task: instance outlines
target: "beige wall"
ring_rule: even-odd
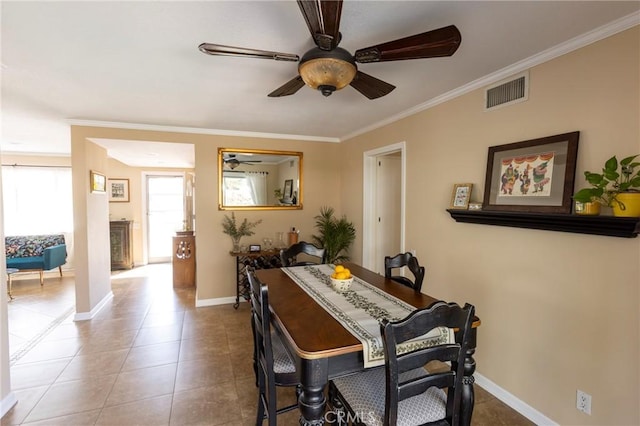
[[[639,322],[640,240],[457,223],[446,212],[454,183],[474,182],[474,199],[482,201],[487,152],[487,147],[580,130],[576,190],[584,185],[583,170],[597,170],[613,153],[621,157],[640,153],[640,64],[640,31],[637,27],[531,69],[529,101],[491,112],[483,112],[483,92],[478,90],[341,144],[344,158],[349,159],[348,167],[343,168],[342,209],[362,227],[362,159],[364,151],[402,141],[407,143],[407,198],[406,247],[416,248],[418,256],[427,269],[423,291],[446,300],[474,303],[483,322],[478,332],[477,371],[532,407],[561,424],[585,425],[640,424]],[[576,388],[593,395],[591,417],[576,411]]]
[[[4,415],[16,401],[15,396],[11,397],[10,362],[8,323],[8,309],[7,282],[3,279],[0,286],[0,417]],[[2,190],[2,175],[0,172],[0,240],[4,241],[4,220]],[[3,250],[0,262],[0,276],[4,277],[6,274],[6,255]]]
[[[55,156],[33,155],[16,155],[4,153],[0,157],[2,161],[2,165],[11,165],[15,164],[20,165],[46,166],[50,166],[71,167],[71,156]]]
[[[90,191],[90,171],[96,171],[106,176],[107,164],[107,155],[105,149],[87,140],[80,129],[71,127],[72,178],[74,211],[74,241],[76,252],[75,274],[76,280],[76,313],[81,314],[86,314],[92,311],[111,293],[110,274],[110,247],[108,221],[108,202],[106,193],[94,193]]]

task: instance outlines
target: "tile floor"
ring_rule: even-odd
[[[242,303],[237,311],[230,305],[201,308],[194,308],[194,289],[172,289],[170,265],[152,265],[117,274],[112,277],[113,300],[92,321],[72,322],[73,315],[65,315],[69,300],[73,301],[73,278],[49,278],[41,289],[37,280],[26,280],[14,285],[15,300],[8,303],[12,353],[12,388],[20,402],[0,420],[0,425],[255,425],[256,390],[251,362],[252,342],[248,304]],[[531,425],[529,421],[477,386],[473,425]],[[278,424],[298,425],[298,413],[294,411],[278,416]],[[293,391],[284,389],[279,394],[279,401],[286,405],[294,400]]]

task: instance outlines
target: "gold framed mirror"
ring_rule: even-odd
[[[229,148],[218,148],[218,178],[219,210],[289,210],[302,209],[303,203],[303,152]]]

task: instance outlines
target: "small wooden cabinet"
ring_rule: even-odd
[[[173,282],[173,287],[194,287],[196,284],[196,256],[195,235],[178,235],[173,238],[173,252],[172,256]]]
[[[123,220],[121,221],[110,221],[110,244],[111,270],[133,269],[132,238],[132,221]]]

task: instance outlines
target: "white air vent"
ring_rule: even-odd
[[[528,71],[497,83],[488,87],[485,91],[485,110],[492,110],[516,103],[522,102],[528,100],[529,74]]]

